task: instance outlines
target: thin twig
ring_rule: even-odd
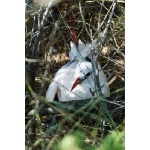
[[[90,38],[91,38],[91,36],[88,30],[87,29],[86,23],[84,18],[83,13],[81,6],[81,0],[79,0],[79,8],[81,16],[83,23],[84,26],[87,33]]]
[[[111,12],[108,20],[105,28],[103,32],[100,37],[101,44],[103,44],[105,42],[107,31],[108,33],[108,29],[110,25],[112,19],[112,15],[113,16],[116,5],[116,3],[115,1],[112,5],[112,11]]]
[[[41,38],[43,33],[43,29],[45,25],[48,15],[49,12],[52,7],[57,5],[59,2],[64,1],[62,0],[51,0],[48,4],[48,5],[43,15],[43,18],[41,22],[39,30],[37,36],[37,38],[33,46],[32,54],[33,52],[34,54],[37,49],[38,45],[38,44]]]
[[[29,63],[39,63],[43,61],[39,59],[33,59],[25,58],[25,61]]]

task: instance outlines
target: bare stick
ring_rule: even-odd
[[[91,38],[91,36],[88,30],[87,29],[86,23],[84,18],[81,6],[81,1],[79,1],[79,8],[82,20],[83,20],[83,24],[87,33],[90,38]]]
[[[107,31],[108,33],[108,29],[110,25],[112,19],[112,15],[113,16],[116,5],[116,2],[114,2],[112,7],[112,11],[111,12],[108,20],[105,28],[100,38],[101,42],[101,44],[105,42]]]
[[[43,61],[39,59],[33,59],[25,58],[25,61],[31,63],[38,63]]]
[[[45,25],[45,23],[47,19],[49,11],[52,7],[56,5],[60,2],[64,0],[51,0],[48,4],[48,5],[43,15],[43,18],[40,25],[38,34],[37,35],[37,40],[36,40],[34,45],[33,48],[32,53],[35,53],[36,49],[37,51],[38,44],[43,33],[43,29]]]

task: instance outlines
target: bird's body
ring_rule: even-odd
[[[87,99],[91,98],[96,95],[95,89],[96,89],[94,78],[94,74],[90,53],[91,48],[91,44],[86,45],[80,41],[79,42],[78,51],[75,46],[71,41],[71,50],[69,54],[70,60],[68,63],[59,69],[50,85],[46,94],[46,100],[50,102],[54,100],[56,94],[57,94],[59,101],[63,101],[63,102],[67,101],[78,100]],[[99,76],[100,86],[104,86],[100,89],[105,97],[109,97],[110,93],[108,85],[106,83],[106,77],[104,73],[101,69],[101,67],[99,63],[98,62],[99,72]]]

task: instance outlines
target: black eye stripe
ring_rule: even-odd
[[[91,62],[91,59],[89,57],[85,57],[85,60],[89,62]]]
[[[87,77],[92,73],[90,72],[85,75]]]
[[[90,72],[86,74],[84,78],[85,79],[93,73],[91,72]]]

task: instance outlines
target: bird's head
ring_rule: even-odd
[[[71,91],[78,85],[82,83],[93,71],[92,63],[85,60],[80,60],[77,65],[76,69],[75,70],[75,77],[76,77],[71,89]]]

